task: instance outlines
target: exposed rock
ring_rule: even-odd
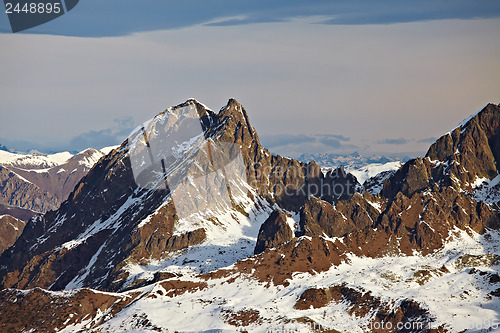
[[[372,296],[371,292],[354,289],[345,285],[337,285],[326,288],[310,288],[304,291],[299,298],[293,308],[300,310],[305,310],[311,308],[321,308],[328,305],[331,302],[341,302],[347,306],[348,314],[358,317],[364,317],[371,313],[372,319],[369,330],[373,332],[433,332],[426,327],[434,320],[430,316],[427,310],[423,309],[415,300],[404,299],[396,306],[383,303],[380,298]]]
[[[261,226],[259,232],[257,241],[254,252],[256,254],[260,253],[267,249],[277,247],[293,239],[294,235],[288,223],[286,214],[279,210],[275,210]]]
[[[88,320],[87,328],[95,326],[103,320],[105,314],[114,315],[130,303],[136,297],[129,295],[117,296],[84,289],[75,292],[55,293],[37,288],[26,292],[10,289],[0,291],[0,325],[5,332],[23,332],[21,331],[53,332],[73,324],[80,323],[84,319]]]
[[[302,272],[319,272],[327,270],[333,265],[337,265],[346,260],[345,251],[345,247],[339,242],[334,242],[317,237],[303,236],[292,240],[280,246],[278,250],[268,250],[261,253],[255,257],[237,262],[234,269],[241,274],[251,274],[260,281],[265,282],[272,282],[275,284],[287,284],[286,280],[292,277],[293,273]]]
[[[203,289],[207,288],[207,283],[203,282],[180,281],[178,280],[169,280],[159,283],[166,292],[166,296],[173,297],[180,295],[186,292],[192,292]]]
[[[4,287],[28,288],[38,286],[55,290],[64,288],[71,282],[71,286],[83,286],[115,291],[123,287],[128,275],[124,268],[127,262],[139,262],[150,259],[162,259],[172,252],[201,242],[204,238],[203,230],[173,237],[173,228],[178,218],[174,205],[165,203],[169,199],[169,190],[139,188],[134,180],[129,153],[129,146],[126,141],[117,149],[99,161],[94,167],[77,185],[69,197],[56,212],[50,212],[40,218],[33,219],[25,226],[25,231],[14,245],[0,257],[0,278]],[[217,115],[194,100],[190,100],[176,107],[195,106],[207,139],[216,142],[229,142],[240,148],[246,169],[246,180],[260,196],[289,210],[298,211],[313,191],[333,188],[338,192],[326,193],[329,199],[334,201],[347,198],[354,193],[352,189],[358,185],[353,177],[342,172],[331,172],[326,178],[314,162],[306,164],[294,160],[272,155],[260,145],[257,134],[250,124],[245,109],[233,98]],[[180,178],[185,169],[179,164],[178,172]],[[79,237],[87,237],[86,241],[72,242]],[[149,217],[148,223],[140,223]],[[183,162],[175,160],[172,165]]]
[[[325,235],[329,237],[342,237],[353,231],[361,229],[367,226],[373,226],[378,217],[379,212],[360,195],[358,193],[348,201],[339,201],[335,207],[330,203],[312,196],[305,204],[300,215],[300,224],[301,234],[311,236],[320,236]]]
[[[432,160],[445,161],[456,161],[462,170],[453,172],[458,179],[469,182],[473,182],[476,177],[480,178],[485,177],[490,179],[494,177],[498,174],[497,166],[500,161],[500,106],[492,104],[488,104],[487,106],[461,126],[458,127],[450,133],[439,138],[429,149],[426,156]],[[466,172],[460,172],[465,168]]]
[[[472,184],[478,178],[493,179],[498,173],[497,167],[500,157],[500,107],[489,103],[486,107],[466,122],[447,134],[438,139],[429,149],[424,160],[419,158],[407,162],[395,175],[386,181],[382,192],[385,197],[393,199],[400,191],[408,197],[419,191],[425,190],[434,186],[452,186],[459,190],[473,191]]]
[[[57,209],[59,202],[55,196],[40,188],[36,185],[24,179],[20,176],[6,168],[0,165],[0,203],[18,207],[38,212],[45,212]]]
[[[252,324],[258,324],[262,323],[262,319],[259,314],[259,311],[251,309],[243,309],[236,312],[228,309],[222,309],[221,314],[225,322],[233,326],[238,327],[244,327],[248,326]]]
[[[0,254],[4,252],[8,248],[13,245],[22,232],[24,228],[25,222],[12,216],[8,215],[0,215]]]

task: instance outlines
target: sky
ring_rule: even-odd
[[[489,103],[500,104],[500,43],[497,36],[500,29],[500,1],[314,1],[232,1],[96,0],[82,0],[71,11],[52,21],[20,33],[12,33],[6,13],[0,12],[0,143],[12,149],[27,150],[33,148],[44,151],[79,151],[89,147],[99,148],[121,143],[134,127],[170,106],[194,98],[216,111],[224,106],[229,98],[236,98],[245,108],[264,145],[275,152],[293,157],[306,153],[345,153],[422,155],[434,140]]]

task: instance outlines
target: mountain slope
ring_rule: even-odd
[[[485,330],[494,328],[500,309],[500,232],[500,219],[495,202],[499,199],[495,187],[500,106],[490,104],[457,129],[437,140],[425,157],[408,161],[397,171],[386,176],[381,193],[376,195],[364,190],[353,176],[338,168],[325,173],[313,162],[307,164],[273,155],[262,147],[243,107],[233,99],[217,114],[194,100],[166,110],[132,134],[129,140],[97,163],[58,210],[30,220],[16,243],[0,257],[0,277],[2,287],[24,289],[39,287],[51,290],[75,289],[72,295],[42,291],[41,303],[71,299],[85,287],[95,288],[98,295],[107,295],[134,300],[126,307],[113,307],[108,303],[97,309],[88,309],[88,318],[75,311],[75,319],[63,324],[70,314],[37,313],[37,321],[54,316],[59,319],[51,328],[71,330],[90,328],[107,331],[139,330],[176,331],[242,330],[264,332],[275,329],[333,330],[355,332],[377,331],[424,332],[461,331],[473,322]],[[2,292],[2,308],[22,316],[24,312],[13,299],[31,300],[39,289],[24,292],[7,289]],[[27,322],[15,323],[11,327],[33,328]],[[487,186],[490,196],[488,200],[479,200]],[[457,308],[466,319],[456,318]],[[483,187],[476,187],[482,176]]]
[[[169,135],[176,135],[168,123],[177,117],[179,110],[195,111],[202,126],[203,134],[199,145],[209,142],[216,156],[218,148],[224,155],[225,146],[216,147],[220,143],[230,143],[232,148],[237,147],[243,161],[244,175],[231,180],[234,201],[218,207],[219,213],[195,218],[195,223],[190,223],[190,215],[185,219],[178,220],[180,206],[172,204],[175,193],[170,193],[168,188],[151,188],[138,186],[134,177],[129,150],[134,143],[134,137],[98,163],[76,187],[70,197],[59,210],[31,220],[15,245],[0,258],[4,265],[1,273],[4,287],[28,288],[37,286],[57,290],[79,286],[85,286],[117,291],[131,285],[130,266],[150,260],[161,260],[174,252],[205,241],[207,245],[215,243],[218,247],[217,238],[231,227],[236,232],[228,242],[234,246],[247,241],[254,244],[259,225],[252,226],[269,214],[271,205],[277,204],[286,209],[298,211],[308,196],[306,189],[309,184],[322,189],[321,183],[336,181],[339,187],[350,187],[338,197],[354,193],[355,179],[342,173],[336,175],[333,171],[325,176],[314,162],[307,164],[273,155],[261,147],[255,130],[250,126],[245,110],[233,99],[217,114],[192,99],[176,107],[168,109],[154,118],[148,130],[151,135],[164,131]],[[170,178],[186,178],[186,173],[200,165],[206,160],[202,146],[187,146],[186,155],[170,160]],[[238,251],[234,260],[241,259],[253,252],[251,247],[245,251]],[[193,196],[203,194],[196,188],[185,187],[184,191],[194,191]],[[245,235],[241,229],[255,229],[254,235]],[[325,193],[324,197],[333,200],[333,193]],[[190,173],[195,176],[198,169]]]
[[[50,155],[23,155],[0,151],[0,203],[8,204],[39,213],[44,213],[50,210],[56,210],[63,201],[67,199],[77,183],[104,154],[96,149],[88,149],[74,155],[67,152]]]

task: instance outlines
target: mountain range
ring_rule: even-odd
[[[352,153],[346,154],[318,153],[309,153],[301,154],[297,159],[300,161],[308,163],[309,162],[314,161],[321,167],[331,167],[335,168],[341,166],[341,165],[348,169],[358,169],[371,164],[386,164],[392,162],[406,162],[411,158],[404,154],[400,154],[397,156],[374,155],[366,156],[357,152]]]
[[[58,209],[61,203],[68,198],[75,186],[100,158],[112,148],[104,148],[102,152],[91,148],[74,155],[68,152],[46,155],[38,153],[22,154],[9,152],[5,147],[0,153],[0,253],[12,244],[22,232],[26,221],[36,215],[43,214],[49,211]]]
[[[0,255],[0,324],[6,331],[117,332],[129,331],[196,332],[229,331],[266,332],[285,330],[333,332],[449,332],[491,330],[498,326],[500,310],[500,217],[499,213],[500,105],[489,104],[431,145],[425,156],[359,179],[342,167],[322,169],[313,161],[306,163],[272,154],[263,147],[244,107],[232,99],[217,113],[193,99],[167,109],[135,131],[128,140],[95,163],[58,208],[30,218],[16,242]],[[10,172],[24,178],[34,172],[11,165]]]

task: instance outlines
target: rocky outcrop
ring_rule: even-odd
[[[294,239],[282,245],[277,249],[272,249],[262,252],[258,256],[245,260],[240,261],[235,264],[235,271],[244,274],[250,274],[260,281],[265,282],[272,282],[277,285],[287,285],[287,279],[290,279],[294,273],[305,272],[319,272],[327,270],[333,265],[337,265],[346,260],[346,249],[344,245],[338,242],[334,242],[318,237],[313,237],[304,236]]]
[[[300,223],[301,235],[314,236],[341,237],[345,236],[350,233],[364,228],[368,226],[373,226],[380,213],[376,208],[369,203],[369,201],[359,194],[355,194],[350,200],[339,201],[335,206],[330,203],[320,199],[312,197],[306,202],[300,213]],[[378,200],[366,193],[365,197],[370,198],[375,201]]]
[[[500,105],[488,104],[485,108],[449,133],[439,138],[429,149],[424,159],[419,158],[409,161],[389,179],[384,184],[382,194],[388,198],[394,198],[400,191],[407,196],[432,187],[436,184],[441,187],[451,186],[459,190],[473,192],[472,185],[477,178],[491,179],[499,175],[497,166],[500,158]]]
[[[254,252],[256,254],[260,253],[267,249],[277,247],[289,241],[294,238],[294,234],[291,229],[288,223],[286,214],[279,210],[275,210],[261,226],[259,232]]]
[[[439,330],[432,330],[427,327],[432,323],[433,319],[429,314],[418,302],[408,299],[403,299],[395,307],[393,304],[385,303],[379,298],[372,295],[370,291],[358,290],[352,288],[344,284],[345,285],[337,285],[326,288],[311,288],[304,291],[296,302],[294,308],[300,310],[306,310],[310,308],[321,308],[326,306],[331,302],[343,303],[346,306],[348,314],[360,318],[371,314],[372,318],[369,331],[374,332],[436,332]]]
[[[86,328],[90,328],[97,325],[104,320],[104,314],[114,315],[136,298],[132,295],[125,295],[121,296],[102,293],[88,289],[84,289],[71,293],[55,293],[36,288],[26,292],[10,289],[0,290],[0,324],[3,331],[8,332],[34,331],[41,332],[53,332],[69,326],[81,323],[84,319],[88,320]]]
[[[4,252],[8,248],[13,245],[22,232],[24,228],[26,222],[9,215],[0,215],[0,254]]]
[[[490,179],[494,177],[498,174],[497,166],[500,161],[500,105],[489,104],[463,124],[447,134],[438,139],[429,149],[426,156],[433,160],[457,164],[457,168],[451,170],[455,176],[463,182],[473,182],[476,177],[482,178],[485,177]]]
[[[314,237],[344,237],[341,245],[346,247],[347,251],[363,256],[377,257],[392,254],[402,254],[411,255],[415,250],[424,254],[431,253],[440,248],[455,227],[464,230],[469,228],[479,233],[483,233],[488,228],[500,229],[500,216],[483,202],[477,202],[468,195],[460,192],[451,187],[443,187],[432,191],[416,193],[408,197],[400,193],[391,201],[365,193],[363,195],[357,194],[349,200],[338,202],[335,207],[327,202],[312,197],[304,207],[301,213],[300,225],[303,234]]]

